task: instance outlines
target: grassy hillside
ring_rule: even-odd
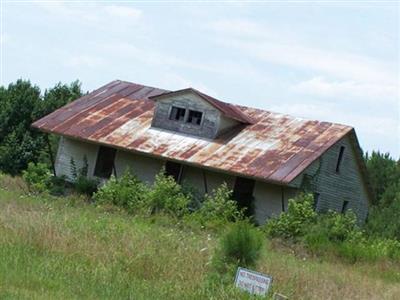
[[[15,180],[3,179],[0,185],[0,299],[216,299],[245,299],[249,296],[234,289],[231,284],[226,285],[218,284],[210,279],[210,261],[214,250],[218,243],[220,233],[191,228],[168,217],[140,218],[131,216],[113,207],[97,207],[76,197],[62,198],[39,196],[27,196],[23,191],[22,184]],[[292,249],[274,241],[267,241],[262,258],[255,269],[274,276],[273,289],[287,295],[292,299],[400,299],[400,265],[388,262],[348,264],[333,258],[313,258],[301,249]]]

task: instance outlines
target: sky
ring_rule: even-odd
[[[85,91],[90,91],[116,79],[129,81],[171,90],[193,87],[224,101],[307,118],[346,124],[355,127],[363,151],[381,150],[399,158],[400,151],[400,1],[324,1],[320,2],[294,1],[204,1],[200,3],[186,1],[76,1],[72,2],[1,0],[1,47],[0,84],[6,85],[20,78],[27,79],[43,89],[52,87],[58,82],[69,83],[79,78]]]

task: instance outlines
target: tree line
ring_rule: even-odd
[[[54,136],[45,134],[31,128],[31,124],[35,121],[64,105],[82,96],[81,82],[77,81],[67,84],[58,83],[53,87],[42,92],[39,87],[26,80],[18,80],[14,83],[9,84],[7,88],[0,86],[0,171],[14,176],[19,174],[27,168],[29,162],[43,162],[49,165],[51,164],[48,150],[50,145],[51,151],[56,152],[58,138]]]

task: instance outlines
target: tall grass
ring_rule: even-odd
[[[59,198],[48,196],[30,196],[20,191],[13,179],[0,180],[0,299],[248,299],[247,295],[233,288],[233,277],[229,282],[210,286],[208,280],[211,268],[211,260],[223,230],[219,232],[203,230],[194,231],[166,216],[155,216],[151,218],[135,217],[117,208],[95,206],[75,196],[71,198]],[[372,264],[366,263],[347,264],[339,261],[332,263],[309,257],[288,248],[266,242],[262,249],[263,254],[253,269],[274,276],[273,289],[296,299],[398,299],[400,288],[398,282],[400,266],[393,262]]]

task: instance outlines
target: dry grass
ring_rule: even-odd
[[[385,280],[372,273],[378,272],[377,266],[365,264],[354,265],[350,265],[338,262],[336,263],[320,261],[313,259],[300,260],[296,257],[292,255],[282,254],[270,251],[268,257],[265,258],[259,266],[260,271],[274,275],[276,287],[294,299],[395,299],[399,299],[400,293],[400,287],[399,283]]]
[[[4,177],[0,182],[0,299],[11,299],[207,299],[243,299],[249,296],[232,289],[231,285],[211,288],[208,282],[210,271],[209,263],[218,239],[218,234],[199,230],[195,232],[163,216],[153,219],[134,218],[116,210],[111,212],[86,203],[80,198],[68,199],[29,196],[20,192],[20,184],[8,178],[6,191]],[[272,275],[274,279],[273,289],[289,296],[293,299],[400,299],[400,285],[389,272],[399,272],[399,265],[387,263],[353,265],[331,260],[325,261],[305,255],[295,255],[284,246],[268,243],[257,267],[258,271]]]

